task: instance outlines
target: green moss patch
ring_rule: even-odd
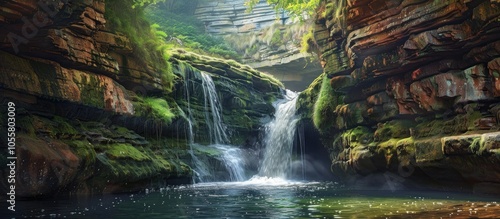
[[[170,107],[166,100],[159,98],[145,98],[145,103],[149,106],[150,106],[152,110],[154,115],[160,118],[162,118],[165,122],[170,123],[175,116],[171,111]]]
[[[172,121],[172,119],[177,116],[172,112],[173,110],[169,105],[169,104],[166,100],[162,98],[152,97],[147,97],[143,98],[141,97],[137,97],[134,103],[135,108],[135,112],[137,116],[142,116],[148,118],[158,119],[166,124],[170,124]],[[176,105],[174,101],[173,103]]]
[[[343,132],[341,135],[342,141],[345,148],[349,147],[353,148],[358,146],[361,145],[367,145],[371,142],[373,141],[373,136],[372,132],[369,128],[362,126],[358,126],[358,127]]]
[[[226,72],[227,76],[233,79],[245,79],[247,80],[255,78],[254,83],[258,81],[266,81],[270,82],[274,86],[280,88],[284,87],[282,83],[277,79],[273,76],[265,73],[260,72],[250,67],[250,66],[241,64],[233,60],[226,60],[202,55],[190,52],[180,49],[172,51],[172,58],[182,61],[186,62],[200,70],[215,73],[211,68],[217,68],[222,70],[222,72]]]
[[[416,125],[414,121],[408,120],[391,120],[393,121],[386,122],[382,124],[380,124],[374,134],[376,140],[381,141],[386,141],[392,138],[404,138],[409,137],[411,133],[411,129],[413,129]]]
[[[80,95],[82,103],[88,105],[100,108],[105,108],[104,95],[104,87],[100,84],[100,80],[95,75],[91,75],[87,76],[82,74],[81,80],[76,83],[77,85],[80,89],[81,95]]]
[[[333,126],[335,119],[336,115],[335,110],[337,106],[343,102],[343,97],[339,94],[335,93],[330,85],[329,80],[326,76],[326,74],[323,74],[323,79],[319,93],[314,106],[312,118],[313,118],[313,122],[316,128],[322,132],[326,131]]]
[[[324,74],[322,74],[316,78],[309,86],[309,87],[300,93],[297,101],[298,113],[300,113],[303,118],[308,118],[312,119],[313,109],[323,81]]]
[[[133,146],[129,144],[113,144],[109,146],[109,147],[106,151],[106,153],[110,158],[115,159],[131,159],[137,161],[141,161],[150,160],[150,158]]]

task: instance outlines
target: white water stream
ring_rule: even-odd
[[[276,111],[274,120],[267,124],[265,128],[266,135],[264,141],[266,148],[265,147],[264,157],[259,172],[259,176],[264,177],[283,178],[285,180],[290,173],[292,160],[293,145],[298,119],[296,115],[295,116],[296,111],[297,93],[287,90],[286,89],[286,94],[284,99],[275,102]]]

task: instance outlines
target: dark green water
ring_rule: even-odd
[[[274,180],[265,180],[261,181],[230,183],[209,183],[160,189],[160,190],[128,194],[108,195],[75,199],[65,199],[37,201],[23,201],[18,203],[17,207],[22,217],[65,218],[475,218],[495,218],[500,217],[500,209],[497,198],[474,196],[467,194],[408,191],[355,191],[346,189],[334,183],[303,183]]]

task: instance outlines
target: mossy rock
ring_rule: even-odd
[[[441,138],[427,138],[429,139],[415,141],[415,149],[416,149],[415,153],[416,163],[420,165],[425,165],[430,162],[435,162],[444,159],[444,154],[442,148]]]
[[[172,111],[178,107],[171,108],[165,98],[153,97],[147,97],[143,98],[141,97],[137,97],[134,103],[135,111],[136,116],[141,116],[143,117],[155,119],[164,123],[165,124],[170,124],[176,115]],[[172,103],[176,105],[174,101]]]
[[[149,149],[145,149],[139,153],[135,151],[132,156],[132,152],[126,152],[129,154],[121,153],[119,153],[125,151],[122,149],[117,152],[120,157],[106,153],[97,154],[97,158],[99,161],[97,166],[99,173],[96,175],[97,183],[101,184],[114,183],[118,183],[122,184],[128,182],[133,182],[155,178],[167,178],[181,176],[189,176],[191,169],[186,164],[181,161],[170,160]],[[102,181],[106,179],[106,183]]]
[[[131,159],[137,161],[141,161],[150,160],[151,158],[146,155],[135,147],[129,144],[124,143],[126,144],[115,144],[109,145],[107,149],[106,150],[106,155],[107,155],[112,159]]]
[[[196,155],[200,155],[212,157],[216,157],[221,155],[221,152],[218,150],[214,148],[203,145],[197,144],[193,144],[192,147]]]
[[[349,75],[343,75],[339,76],[336,76],[331,79],[330,80],[330,84],[334,91],[340,92],[344,92],[347,88],[350,88],[355,85],[357,81],[354,79]]]
[[[223,75],[228,74],[227,77],[234,79],[242,79],[249,80],[254,78],[258,78],[258,80],[266,80],[270,82],[273,87],[280,88],[284,88],[283,84],[278,80],[272,76],[258,71],[246,65],[243,65],[233,60],[225,60],[221,59],[197,54],[178,49],[178,50],[172,51],[172,57],[174,62],[183,61],[195,67],[208,72]],[[216,69],[221,69],[225,73],[221,72],[214,71],[214,67]]]
[[[86,140],[69,140],[65,142],[78,157],[80,159],[79,172],[78,181],[82,181],[86,180],[91,177],[94,173],[94,167],[97,160],[97,155],[92,144]]]
[[[21,115],[23,116],[18,116],[16,123],[16,129],[21,132],[26,134],[32,137],[36,136],[37,129],[35,129],[34,122],[35,118],[33,116],[29,115]]]
[[[100,79],[94,75],[89,75],[87,76],[82,74],[79,81],[75,81],[76,85],[79,87],[80,91],[81,102],[86,105],[101,108],[105,108],[104,96],[104,92],[105,88],[101,83]]]
[[[345,131],[341,134],[342,143],[344,147],[345,148],[349,147],[352,148],[356,147],[360,145],[369,145],[373,140],[373,132],[367,127],[363,126],[359,126],[355,128]]]
[[[365,124],[366,122],[365,118],[366,116],[367,107],[365,101],[351,103],[350,104],[338,105],[335,109],[336,119],[334,125],[335,129],[346,129],[354,127],[361,124]]]
[[[334,123],[332,121],[336,121],[336,117],[335,108],[342,102],[339,101],[339,97],[333,90],[329,83],[329,80],[324,73],[321,86],[318,96],[314,105],[313,112],[312,116],[315,127],[321,132],[327,132],[328,129],[332,127]]]
[[[46,118],[41,116],[29,115],[23,115],[18,118],[17,126],[16,127],[23,132],[33,137],[38,133],[43,133],[48,135],[53,138],[64,139],[81,138],[81,134],[69,120],[63,118],[58,116],[54,116],[50,118]]]
[[[377,129],[374,133],[374,137],[376,141],[386,141],[393,138],[398,139],[410,137],[411,132],[412,134],[412,129],[416,126],[416,122],[409,120],[393,120],[391,121],[379,124]]]
[[[322,84],[324,74],[322,74],[316,78],[309,86],[309,87],[300,93],[298,97],[297,104],[297,113],[299,113],[300,114],[302,118],[308,118],[312,119],[313,109],[318,95]]]

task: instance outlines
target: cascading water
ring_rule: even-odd
[[[204,93],[205,119],[209,130],[210,142],[217,144],[224,144],[228,142],[228,138],[226,132],[227,129],[225,125],[222,121],[221,113],[222,109],[216,89],[213,81],[210,75],[204,72],[201,72],[202,78],[202,85]],[[209,115],[211,111],[211,116]]]
[[[205,146],[195,143],[193,135],[192,113],[190,108],[189,91],[186,94],[188,110],[189,140],[195,173],[199,182],[207,182],[215,180],[213,171],[208,161],[197,157],[193,150],[193,146],[197,151],[201,148],[211,148],[216,150],[219,154],[216,158],[223,164],[228,171],[230,181],[243,181],[246,179],[244,166],[243,167],[244,160],[243,150],[228,144],[229,140],[227,133],[227,128],[222,119],[222,108],[215,85],[210,74],[200,71],[204,98],[205,120],[211,145]],[[278,101],[274,104],[276,108],[275,119],[266,125],[266,135],[263,142],[266,146],[263,159],[258,176],[279,179],[277,178],[285,179],[289,173],[291,168],[293,144],[296,126],[298,119],[295,115],[297,94],[291,91],[287,90],[284,99]],[[189,86],[185,89],[189,90]]]
[[[190,85],[189,87],[190,81],[189,74],[190,72],[186,72],[185,83],[185,97],[187,104],[187,115],[186,117],[188,125],[187,141],[190,148],[189,153],[191,156],[192,162],[192,166],[196,168],[193,169],[195,176],[199,179],[203,179],[209,176],[210,172],[207,167],[195,154],[193,149],[194,141],[193,123],[191,122],[193,121],[192,112],[190,104],[190,98],[191,100],[190,91]],[[192,183],[195,183],[195,177],[192,178]]]
[[[217,148],[222,153],[220,157],[221,161],[223,161],[223,162],[225,166],[228,170],[230,174],[230,181],[244,181],[245,179],[245,171],[243,165],[243,154],[241,149],[231,146],[227,145],[215,144],[216,145],[212,145],[212,147]]]
[[[295,116],[296,110],[297,93],[287,90],[286,91],[285,99],[280,100],[275,103],[276,110],[274,119],[265,126],[266,135],[264,139],[264,142],[266,146],[264,153],[264,157],[258,175],[262,177],[286,178],[289,173],[291,165],[294,136],[296,131],[296,125],[299,119]]]
[[[221,113],[222,111],[222,107],[217,92],[216,88],[211,76],[205,72],[201,72],[204,98],[205,118],[207,126],[211,145],[209,147],[213,148],[219,151],[221,155],[216,158],[221,161],[229,172],[231,182],[232,181],[241,181],[245,180],[245,172],[243,167],[242,150],[234,146],[226,145],[229,141],[227,134],[227,127],[223,122]],[[204,176],[212,175],[207,168],[208,165],[203,163],[198,159],[199,162],[195,162],[196,169],[199,169],[198,177],[201,182],[205,182],[206,181]]]

